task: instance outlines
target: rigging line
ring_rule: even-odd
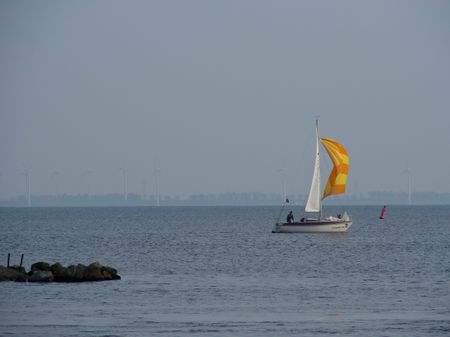
[[[279,223],[280,220],[284,209],[287,203],[286,204],[286,200],[285,200],[281,208],[280,212],[276,221],[275,224]]]
[[[303,190],[302,194],[309,191],[308,186],[308,179],[301,179],[301,173],[303,173],[307,172],[306,165],[306,164],[310,164],[310,160],[304,160],[306,153],[307,149],[309,148],[311,144],[311,140],[313,139],[312,134],[315,130],[308,128],[309,132],[305,133],[305,137],[302,143],[303,144],[303,148],[301,152],[300,159],[301,164],[298,168],[298,172],[296,176],[297,176],[298,181],[303,181],[302,186],[303,184],[302,192]],[[300,186],[299,182],[296,186]],[[305,178],[306,176],[304,173],[303,176]]]

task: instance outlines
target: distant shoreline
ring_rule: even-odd
[[[206,208],[211,207],[224,207],[222,208],[233,207],[281,207],[281,204],[267,204],[263,205],[247,204],[243,205],[233,204],[187,204],[183,205],[162,205],[158,206],[152,205],[34,205],[30,206],[18,205],[11,206],[7,205],[0,205],[0,208],[6,209],[9,208],[25,209],[38,208],[152,208],[156,209],[161,208],[187,208],[202,207]],[[450,203],[446,204],[398,204],[380,203],[378,204],[336,204],[324,205],[325,208],[360,207],[378,207],[386,204],[390,207],[443,207],[450,206]],[[305,205],[289,204],[285,208],[303,208]]]
[[[76,195],[62,194],[57,196],[53,195],[30,195],[31,207],[133,207],[188,206],[279,206],[283,204],[285,199],[280,194],[274,193],[252,192],[228,192],[224,193],[201,193],[184,196],[159,195],[158,202],[155,195],[141,195],[134,193],[128,193],[125,201],[125,195],[119,193],[99,195],[80,194]],[[407,192],[395,192],[375,191],[364,194],[345,194],[331,199],[327,199],[325,205],[332,206],[346,206],[395,205],[409,205]],[[411,205],[450,205],[450,192],[441,193],[425,191],[423,192],[413,192],[411,196]],[[0,200],[0,207],[28,207],[28,199],[23,195]],[[306,196],[300,194],[294,195],[287,194],[291,206],[303,206],[306,202]]]

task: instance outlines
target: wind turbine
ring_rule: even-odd
[[[147,198],[147,191],[146,193],[147,186],[147,182],[144,178],[142,181],[142,201],[145,201]]]
[[[86,170],[83,174],[86,178],[87,190],[88,197],[90,200],[91,196],[91,176],[93,172],[90,170]]]
[[[411,191],[411,184],[412,186],[411,179],[411,170],[409,168],[408,162],[406,168],[402,173],[402,174],[406,174],[408,179],[408,205],[410,205],[412,204]]]
[[[359,197],[359,183],[358,179],[355,179],[354,184],[354,192],[355,190],[354,194],[358,197]]]
[[[159,169],[155,162],[155,168],[153,171],[155,182],[155,192],[156,206],[160,206],[159,191],[159,174],[161,173],[161,169]]]
[[[123,175],[123,184],[124,196],[124,200],[127,201],[127,170],[123,168],[119,169],[122,171]]]
[[[60,173],[58,171],[54,171],[52,174],[55,181],[55,196],[57,199],[59,195],[58,190],[58,178]]]
[[[31,199],[30,182],[30,175],[31,171],[28,167],[23,173],[24,177],[25,175],[26,190],[27,206],[30,207],[31,205]]]
[[[282,168],[281,168],[276,171],[280,173],[282,180],[282,188],[283,202],[286,201],[287,197],[286,192],[286,174],[284,169]]]

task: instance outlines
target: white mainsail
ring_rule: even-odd
[[[321,203],[320,170],[320,164],[319,145],[318,122],[316,119],[316,154],[314,170],[313,177],[310,190],[308,199],[305,208],[305,212],[321,212]]]

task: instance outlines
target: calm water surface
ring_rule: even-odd
[[[40,260],[66,264],[100,262],[117,268],[123,280],[97,283],[65,284],[0,283],[0,336],[302,336],[322,336],[333,334],[340,336],[450,336],[450,207],[415,206],[411,207],[389,207],[385,221],[378,220],[379,207],[348,207],[355,221],[347,234],[272,234],[271,230],[279,209],[274,207],[60,208],[0,208],[0,264],[6,264],[7,252],[12,253],[12,263],[19,263],[20,254],[25,253],[25,266]],[[344,209],[337,207],[325,208],[327,214],[341,213]],[[294,214],[301,215],[300,208],[294,208]]]

